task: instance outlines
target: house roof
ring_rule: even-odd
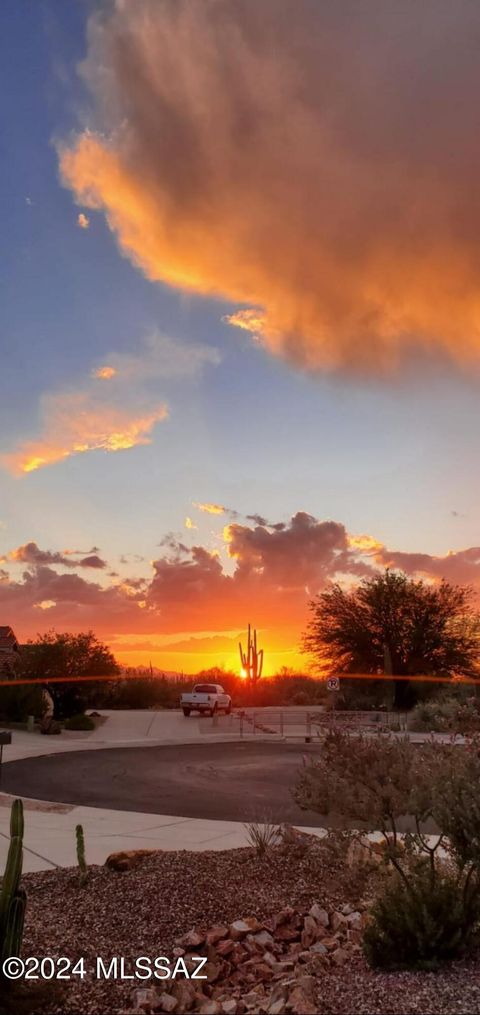
[[[15,635],[12,628],[8,625],[0,625],[0,650],[17,650],[19,646]]]

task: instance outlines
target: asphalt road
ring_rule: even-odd
[[[318,746],[271,743],[236,743],[230,744],[186,745],[159,747],[110,749],[53,755],[4,763],[0,787],[4,792],[37,799],[112,809],[198,818],[244,821],[267,820],[314,826],[325,825],[320,815],[301,810],[293,801],[291,791],[304,755],[318,753]]]

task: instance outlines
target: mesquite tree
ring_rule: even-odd
[[[310,602],[311,616],[303,641],[304,650],[315,655],[325,669],[337,674],[362,673],[375,675],[389,674],[403,678],[395,681],[395,707],[407,707],[413,702],[408,677],[416,675],[463,676],[478,675],[478,632],[479,618],[472,607],[473,590],[443,581],[435,586],[388,570],[382,574],[364,580],[355,588],[347,590],[335,583]]]

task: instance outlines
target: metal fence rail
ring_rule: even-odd
[[[307,742],[327,728],[336,728],[346,730],[357,730],[364,729],[372,731],[379,730],[401,732],[406,729],[406,714],[394,712],[348,711],[336,710],[327,711],[320,709],[309,711],[295,708],[279,709],[263,709],[258,710],[252,709],[236,710],[231,714],[230,730],[237,729],[241,736],[248,735],[275,735],[284,738],[303,739]]]

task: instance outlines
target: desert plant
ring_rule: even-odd
[[[480,744],[473,740],[466,748],[430,743],[415,747],[406,738],[398,739],[382,735],[350,737],[343,732],[331,731],[326,736],[321,756],[309,757],[300,772],[294,794],[299,805],[325,815],[336,814],[354,826],[382,832],[383,856],[387,879],[373,908],[370,929],[365,939],[366,954],[372,963],[386,967],[427,965],[458,954],[469,946],[480,925],[480,801],[477,796],[480,779]],[[425,823],[429,820],[435,823],[439,833],[432,837],[424,834]],[[398,834],[400,818],[409,825],[405,835]]]
[[[269,852],[271,848],[279,844],[281,837],[278,826],[269,821],[265,821],[261,823],[256,821],[245,824],[248,840],[250,844],[255,850],[260,857],[263,857]]]
[[[95,723],[93,719],[83,713],[81,713],[76,715],[72,716],[65,720],[64,726],[66,730],[87,731],[92,731],[95,727]]]
[[[479,924],[480,908],[478,892],[470,900],[465,893],[466,878],[444,865],[433,868],[424,858],[410,865],[407,884],[395,871],[371,908],[370,919],[364,932],[363,947],[367,959],[372,966],[393,969],[411,968],[426,969],[435,968],[440,962],[456,958],[468,948]]]
[[[76,841],[76,848],[77,860],[80,872],[80,882],[82,885],[86,883],[88,876],[88,868],[85,853],[85,843],[83,827],[81,824],[77,824],[75,829]]]
[[[10,842],[6,865],[0,895],[0,942],[1,962],[11,956],[18,956],[21,950],[26,903],[26,893],[20,886],[23,858],[23,838],[24,830],[23,805],[21,800],[17,799],[12,803],[10,825]]]
[[[412,712],[409,725],[413,730],[439,732],[471,733],[480,730],[480,717],[479,700],[471,695],[462,699],[459,694],[441,694],[424,701],[418,703]]]

